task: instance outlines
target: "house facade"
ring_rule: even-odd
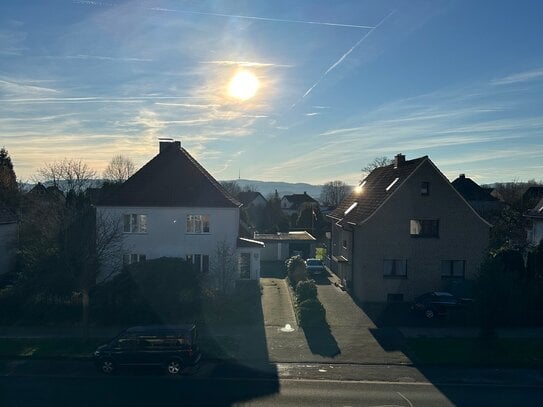
[[[475,277],[488,245],[489,230],[491,225],[478,214],[455,189],[427,156],[407,161],[400,153],[391,165],[378,168],[371,172],[357,189],[350,195],[328,216],[332,223],[331,250],[331,267],[356,299],[363,302],[410,301],[426,291],[446,290],[460,295],[469,289],[470,283]]]
[[[267,201],[261,193],[256,191],[243,191],[238,194],[237,199],[242,203],[244,207],[248,208],[253,207],[263,208],[267,205]]]
[[[302,194],[298,194],[284,195],[281,200],[281,208],[284,213],[289,216],[295,213],[299,215],[304,208],[309,205],[314,208],[318,207],[319,203],[305,192]]]
[[[11,271],[14,265],[15,257],[15,241],[17,237],[17,218],[14,213],[0,203],[0,274]]]
[[[539,202],[531,209],[530,209],[526,215],[527,218],[530,222],[529,226],[527,230],[527,239],[528,243],[534,245],[538,245],[543,239],[543,198],[541,198]]]
[[[115,191],[100,201],[97,207],[97,219],[107,219],[117,221],[122,230],[123,250],[122,256],[107,267],[118,267],[121,263],[128,264],[144,260],[162,257],[179,257],[191,262],[195,268],[203,273],[212,272],[217,250],[220,245],[225,245],[234,251],[237,258],[239,278],[246,279],[258,279],[260,274],[260,250],[264,244],[248,239],[239,238],[240,219],[239,214],[240,203],[230,196],[212,176],[177,142],[170,140],[160,140],[160,153],[132,176]]]

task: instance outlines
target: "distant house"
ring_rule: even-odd
[[[522,199],[522,203],[524,208],[532,209],[543,197],[543,186],[529,186],[523,194]]]
[[[313,257],[315,253],[315,245],[316,239],[309,233],[305,231],[296,231],[292,232],[280,232],[273,234],[255,234],[254,239],[264,243],[265,247],[262,251],[262,261],[275,261],[284,260],[295,255],[299,255],[305,258]]]
[[[0,274],[10,271],[14,265],[15,255],[15,240],[17,236],[17,218],[15,214],[1,203],[0,204]]]
[[[295,213],[300,214],[303,209],[308,205],[314,207],[318,207],[319,203],[305,192],[302,194],[298,194],[284,195],[281,200],[281,208],[286,215],[291,215]]]
[[[471,280],[475,277],[488,243],[490,225],[473,209],[427,156],[407,161],[404,155],[398,153],[393,164],[375,169],[365,179],[328,217],[332,223],[331,248],[331,268],[342,280],[348,289],[357,300],[365,302],[377,302],[411,300],[417,295],[434,290],[448,290],[459,295],[469,288]]]
[[[258,279],[260,274],[260,253],[263,243],[239,236],[240,224],[240,203],[226,192],[220,184],[182,147],[180,142],[168,139],[160,141],[160,152],[150,161],[114,191],[107,194],[97,205],[98,216],[116,219],[122,224],[124,252],[122,258],[116,259],[118,265],[122,260],[125,264],[162,257],[180,257],[194,264],[195,268],[203,273],[210,272],[217,247],[224,242],[236,251],[239,279]]]
[[[260,192],[252,191],[243,191],[238,194],[237,199],[241,202],[243,206],[248,208],[251,207],[258,207],[262,208],[266,206],[267,201],[264,197]]]
[[[528,243],[535,245],[539,244],[543,238],[543,196],[538,203],[530,210],[527,212],[526,216],[530,222],[529,227],[527,231],[527,239]]]
[[[490,220],[500,212],[503,208],[503,203],[493,196],[491,194],[491,189],[483,188],[476,183],[471,179],[466,177],[465,174],[460,174],[451,184],[474,209],[485,219]]]

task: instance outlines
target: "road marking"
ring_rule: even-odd
[[[405,396],[402,393],[398,392],[396,393],[399,395],[408,403],[409,407],[414,407],[411,401]]]

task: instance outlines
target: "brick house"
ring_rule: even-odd
[[[490,224],[473,209],[427,156],[407,161],[404,155],[398,154],[393,164],[375,169],[365,179],[328,217],[332,224],[331,249],[331,268],[344,282],[348,289],[357,300],[365,302],[409,301],[418,295],[428,291],[445,290],[460,294],[468,289],[477,272],[488,244]]]

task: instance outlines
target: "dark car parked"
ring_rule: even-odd
[[[94,354],[94,359],[99,370],[106,374],[112,374],[121,366],[156,366],[165,368],[169,374],[174,375],[181,373],[187,366],[194,366],[199,362],[201,354],[196,341],[196,327],[193,323],[189,325],[152,325],[131,327],[122,332],[115,338],[108,343],[97,348]]]
[[[426,318],[430,319],[438,315],[446,315],[451,310],[464,308],[467,305],[473,302],[473,300],[465,298],[459,298],[447,292],[428,292],[416,298],[411,308],[414,311],[423,314]]]
[[[312,275],[319,275],[324,274],[326,270],[324,265],[321,260],[315,258],[311,258],[306,260],[306,265],[308,273]]]

